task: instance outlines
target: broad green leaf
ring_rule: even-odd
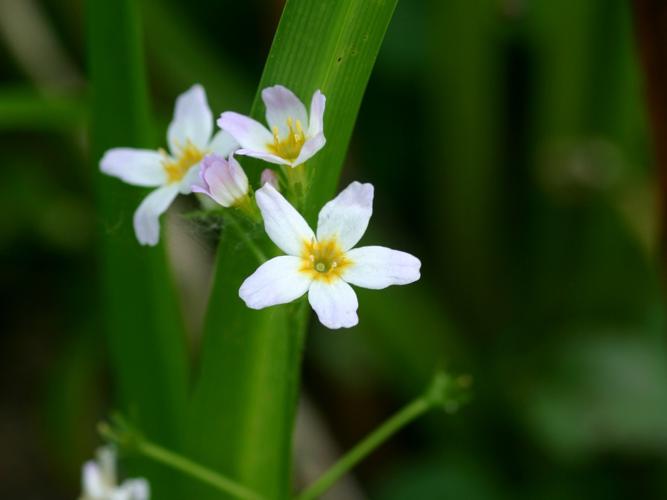
[[[238,297],[238,289],[243,279],[252,273],[258,265],[251,253],[237,242],[232,232],[223,231],[206,325],[200,373],[193,400],[190,425],[192,434],[191,451],[196,458],[271,498],[285,498],[289,495],[291,479],[290,464],[292,430],[299,383],[299,372],[307,308],[304,301],[262,311],[248,310]],[[328,99],[325,117],[326,146],[306,167],[314,171],[313,183],[306,199],[307,215],[311,221],[321,206],[334,194],[361,100],[382,40],[395,6],[395,0],[292,0],[287,3],[271,48],[252,111],[254,118],[263,119],[263,110],[258,92],[267,86],[280,83],[291,89],[308,104],[315,89],[321,89]],[[243,161],[251,179],[256,181],[263,166],[260,162]],[[259,229],[253,234],[269,255],[276,250]]]
[[[152,439],[173,448],[179,448],[179,427],[186,402],[187,378],[186,353],[182,326],[168,272],[163,247],[143,248],[136,241],[132,227],[132,214],[146,192],[100,174],[98,164],[100,157],[107,148],[119,146],[152,146],[137,8],[137,4],[129,0],[114,1],[90,0],[87,4],[89,48],[88,58],[91,84],[92,130],[91,134],[92,150],[91,167],[95,172],[100,219],[100,273],[102,289],[103,324],[109,339],[117,405]],[[137,461],[135,473],[148,475],[156,498],[179,498],[168,473]]]

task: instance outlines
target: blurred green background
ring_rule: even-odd
[[[364,99],[341,185],[356,178],[376,185],[375,217],[365,241],[403,249],[423,258],[423,279],[415,285],[378,292],[359,290],[361,324],[351,331],[332,333],[314,325],[307,341],[302,405],[296,439],[296,483],[309,482],[326,464],[420,391],[437,365],[474,376],[474,399],[454,417],[434,413],[405,430],[373,455],[326,499],[655,499],[667,497],[667,362],[664,303],[653,259],[656,237],[654,174],[629,6],[622,0],[402,0],[397,9]],[[3,0],[0,4],[0,145],[3,179],[0,183],[0,326],[0,498],[71,499],[79,493],[80,466],[99,444],[94,425],[108,414],[113,394],[99,312],[94,175],[88,150],[84,10],[82,0]],[[248,110],[282,7],[282,1],[142,0],[142,13],[156,134],[166,130],[175,97],[196,81],[205,85],[213,111]],[[195,357],[212,256],[207,243],[214,228],[192,224],[177,207],[169,216],[171,254]],[[121,220],[130,225],[132,206]]]

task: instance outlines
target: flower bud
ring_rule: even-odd
[[[238,204],[248,195],[248,179],[243,169],[232,155],[227,161],[223,156],[211,154],[202,159],[200,170],[200,184],[195,184],[192,189],[195,192],[206,194],[223,207],[230,207]]]
[[[280,191],[278,178],[275,172],[271,169],[267,169],[269,168],[263,170],[261,174],[260,181],[261,186],[263,186],[267,183],[269,184],[277,190]]]

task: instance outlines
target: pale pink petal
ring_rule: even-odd
[[[274,143],[273,135],[262,124],[251,118],[234,112],[224,112],[217,121],[218,126],[227,132],[239,143],[242,148],[251,150],[268,152],[267,145]]]
[[[240,147],[238,143],[228,132],[221,130],[216,133],[208,146],[207,151],[218,154],[222,156],[227,157]]]
[[[227,161],[223,156],[212,154],[204,158],[201,164],[200,177],[200,183],[193,184],[192,191],[206,194],[223,207],[229,207],[233,205],[240,199],[246,196],[248,191],[248,180],[244,171],[236,159],[232,156]]]
[[[177,98],[175,108],[174,117],[168,128],[168,140],[171,152],[175,156],[179,156],[179,152],[189,142],[203,152],[208,145],[213,129],[213,116],[208,104],[205,92],[201,85],[196,84]]]
[[[154,187],[166,184],[167,178],[163,165],[163,157],[157,151],[129,148],[114,148],[107,151],[102,158],[100,162],[100,168],[103,173],[119,178],[129,184],[148,187]]]
[[[308,289],[312,280],[308,275],[299,270],[302,264],[302,258],[291,256],[278,256],[264,263],[249,277],[243,283],[239,291],[240,298],[252,309],[260,309],[274,305],[288,303],[302,296]]]
[[[271,184],[275,189],[279,191],[279,180],[277,174],[272,170],[267,168],[262,171],[260,178],[260,185],[264,186],[263,185],[267,183]]]
[[[321,149],[323,148],[326,143],[326,139],[322,133],[321,133],[313,137],[310,137],[303,145],[296,160],[292,164],[292,166],[297,166],[304,163],[317,153]]]
[[[325,326],[331,329],[346,328],[354,326],[358,323],[357,311],[358,307],[358,303],[356,295],[353,289],[342,278],[329,283],[316,280],[311,284],[308,296],[310,304],[315,311],[320,322]]]
[[[296,127],[296,122],[299,121],[304,130],[308,127],[308,116],[304,104],[295,96],[293,92],[281,85],[277,85],[263,89],[261,94],[266,108],[266,119],[271,129],[277,127],[279,131],[279,137],[284,138],[289,136],[288,119],[292,119],[293,127]]]
[[[153,246],[157,244],[159,240],[160,230],[159,219],[160,215],[166,211],[180,190],[178,184],[171,184],[166,186],[159,188],[152,192],[144,199],[135,212],[133,220],[134,224],[135,233],[140,244]]]
[[[336,239],[345,251],[355,246],[366,231],[372,212],[372,206],[374,190],[373,186],[368,183],[364,184],[354,181],[334,199],[328,202],[322,209],[319,214],[318,220],[317,237],[319,241],[331,239]]]
[[[288,255],[299,256],[302,251],[304,243],[312,241],[315,237],[313,232],[304,219],[284,197],[269,184],[266,184],[256,192],[256,200],[262,214],[266,231],[271,240]]]
[[[310,114],[308,130],[308,136],[313,137],[319,134],[323,134],[323,117],[325,109],[326,99],[324,95],[318,90],[312,95],[310,110]]]
[[[393,285],[404,285],[417,281],[420,277],[420,271],[421,263],[419,259],[408,253],[379,246],[367,246],[353,249],[347,252],[347,257],[352,263],[344,272],[342,279],[354,285],[371,289],[381,289]]]
[[[272,163],[282,165],[291,165],[291,162],[271,153],[259,150],[249,149],[238,149],[235,154],[244,156],[248,156],[256,158]]]

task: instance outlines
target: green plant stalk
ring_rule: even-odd
[[[187,392],[187,361],[183,329],[163,247],[143,248],[137,243],[132,226],[132,213],[145,195],[146,191],[101,174],[98,161],[107,149],[120,146],[135,147],[153,147],[139,25],[138,3],[128,0],[109,2],[102,0],[89,0],[86,5],[91,108],[91,167],[95,181],[100,225],[99,230],[101,298],[104,327],[109,343],[116,404],[143,428],[148,429],[151,437],[175,449],[179,449]],[[131,472],[148,478],[154,487],[154,496],[161,498],[181,498],[172,476],[145,460],[131,464]]]
[[[182,456],[168,450],[149,441],[142,440],[136,444],[135,450],[139,453],[158,462],[195,478],[209,485],[223,493],[232,495],[237,498],[245,500],[263,500],[263,497],[243,486],[225,477]]]
[[[326,492],[338,480],[382,444],[404,427],[427,412],[434,406],[426,397],[422,396],[417,398],[395,414],[355,446],[310,486],[296,497],[296,500],[313,500]]]
[[[425,392],[396,413],[354,447],[337,462],[309,487],[296,497],[295,500],[309,500],[317,498],[325,492],[341,477],[383,443],[404,427],[431,409],[440,408],[447,412],[452,413],[458,410],[470,397],[469,389],[473,379],[466,375],[455,378],[439,369],[433,376]]]
[[[209,467],[220,471],[270,498],[281,499],[290,497],[292,432],[298,395],[301,361],[308,308],[304,300],[288,305],[257,311],[248,309],[238,297],[239,286],[257,267],[256,258],[234,237],[223,234],[216,261],[216,269],[205,326],[200,370],[190,408],[190,446],[188,455]],[[254,118],[262,120],[263,106],[259,97],[261,89],[274,84],[286,85],[307,103],[318,87],[327,96],[327,107],[324,118],[327,146],[307,162],[313,180],[305,193],[305,215],[312,223],[319,208],[334,195],[351,134],[371,70],[396,4],[396,0],[289,0],[285,8],[262,76],[251,113]],[[251,181],[257,181],[266,164],[244,158],[243,165]],[[263,233],[251,236],[268,256],[276,255],[276,248]],[[203,490],[197,498],[209,498]]]

